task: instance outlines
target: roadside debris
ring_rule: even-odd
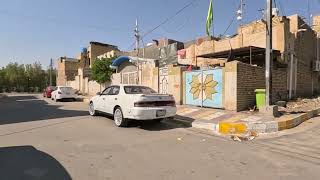
[[[320,107],[320,97],[316,97],[318,98],[307,99],[303,99],[299,98],[297,100],[293,101],[287,102],[286,108],[281,108],[281,112],[282,111],[290,113],[304,112],[316,109],[316,108]]]
[[[235,141],[241,142],[244,141],[249,141],[254,139],[259,135],[255,132],[251,131],[252,132],[249,132],[242,136],[240,135],[231,135],[231,139]]]
[[[179,141],[181,141],[183,139],[179,137],[179,138],[176,139]]]

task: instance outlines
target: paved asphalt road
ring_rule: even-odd
[[[234,142],[228,139],[209,135],[198,132],[193,129],[179,126],[169,123],[154,124],[150,123],[132,123],[129,128],[116,128],[111,120],[106,117],[91,117],[87,115],[86,104],[79,102],[52,102],[37,95],[23,95],[19,94],[0,99],[0,179],[13,180],[43,179],[47,180],[60,179],[89,180],[126,179],[135,180],[182,179],[187,180],[191,179],[204,180],[223,179],[254,180],[273,179],[298,179],[320,179],[320,125],[316,125],[308,130],[289,135],[267,139],[256,140],[248,142]]]

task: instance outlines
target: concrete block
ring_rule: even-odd
[[[247,126],[250,126],[250,130],[260,133],[265,133],[266,131],[267,125],[264,123],[253,123]]]
[[[259,112],[268,116],[279,117],[280,115],[279,111],[278,110],[278,106],[273,105],[271,106],[265,106],[259,109]]]
[[[309,119],[308,113],[304,113],[299,116],[303,122],[304,121],[305,121]]]
[[[278,122],[274,121],[270,121],[272,122],[268,122],[264,123],[266,124],[266,129],[278,129]]]

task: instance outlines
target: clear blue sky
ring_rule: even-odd
[[[0,66],[3,66],[10,62],[27,63],[31,63],[35,61],[40,61],[44,67],[48,66],[50,58],[56,58],[62,56],[68,56],[73,57],[81,51],[82,47],[86,47],[89,41],[96,41],[110,43],[119,46],[121,50],[127,50],[134,41],[134,35],[133,31],[135,23],[135,19],[138,18],[140,23],[142,34],[154,27],[188,3],[193,0],[79,0],[2,0],[0,8]],[[194,4],[186,9],[179,15],[167,23],[145,38],[143,42],[147,43],[154,39],[165,37],[183,41],[191,40],[205,35],[205,22],[208,8],[209,0],[197,0]],[[215,34],[223,33],[233,16],[239,4],[239,0],[214,0],[214,12]],[[276,0],[277,4],[281,11],[280,13],[287,15],[298,14],[307,17],[307,0]],[[258,10],[264,8],[266,4],[266,0],[245,0],[246,5],[245,8],[244,21],[248,22],[252,20],[261,18],[261,14]],[[319,0],[310,0],[310,5],[311,13],[316,14],[320,14],[320,4]],[[227,34],[233,34],[238,24],[234,22]],[[279,7],[279,1],[281,2],[282,8]]]

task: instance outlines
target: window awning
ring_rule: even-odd
[[[253,46],[250,46],[246,47],[236,48],[234,49],[217,52],[210,53],[197,56],[197,57],[210,58],[226,58],[230,57],[230,53],[232,53],[232,55],[238,57],[245,56],[249,56],[250,54],[253,56],[257,55],[261,55],[265,54],[265,48],[257,47]],[[280,51],[276,50],[273,50],[273,54],[275,55],[279,55],[281,54]]]
[[[153,59],[149,59],[137,57],[125,56],[121,56],[117,58],[113,60],[113,61],[110,67],[113,69],[117,69],[122,63],[127,62],[153,62],[157,60]]]
[[[130,57],[126,56],[121,56],[117,58],[113,60],[113,61],[110,67],[113,69],[117,69],[121,64],[127,61],[129,62],[130,61]]]

